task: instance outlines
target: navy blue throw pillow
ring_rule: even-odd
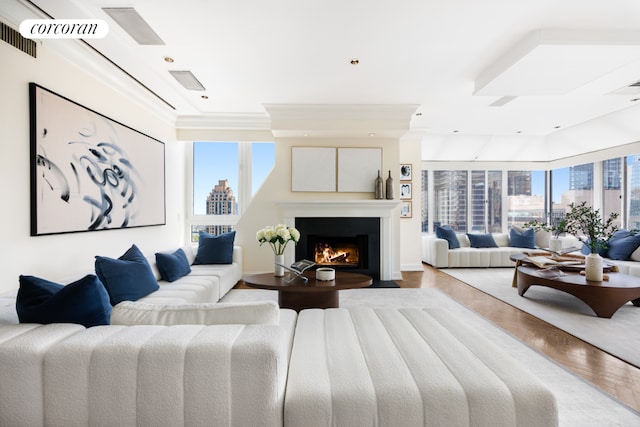
[[[194,264],[231,264],[233,261],[233,252],[235,236],[235,231],[221,234],[217,236],[201,231],[199,232],[199,242],[198,249]]]
[[[104,285],[110,297],[111,304],[115,305],[122,301],[135,301],[160,288],[147,260],[135,244],[117,259],[100,256],[95,256],[95,267],[96,273]]]
[[[487,248],[498,247],[493,237],[490,233],[485,234],[473,233],[466,233],[470,241],[470,246],[473,248]]]
[[[521,232],[513,228],[510,229],[509,238],[510,246],[513,247],[523,248],[527,248],[536,249],[535,232],[533,228],[526,229]]]
[[[454,230],[448,225],[442,226],[436,226],[436,237],[447,240],[448,242],[449,249],[455,249],[460,248],[460,244],[456,234]]]
[[[191,271],[188,259],[182,249],[179,249],[172,254],[162,253],[156,253],[155,256],[157,266],[162,278],[167,281],[172,282],[190,273]]]
[[[626,237],[621,237],[614,239],[610,239],[608,242],[608,246],[607,257],[614,260],[629,260],[631,255],[640,245],[640,235],[630,235]]]
[[[16,301],[16,309],[20,323],[38,323],[42,324],[57,323],[71,323],[80,324],[86,327],[109,324],[112,309],[107,292],[100,280],[94,275],[90,274],[66,286],[33,276],[23,275],[19,277],[19,288]]]

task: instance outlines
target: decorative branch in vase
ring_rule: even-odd
[[[552,238],[549,239],[548,247],[550,251],[557,252],[562,249],[562,241],[559,239],[561,235],[567,232],[566,225],[567,227],[566,219],[564,218],[560,219],[556,218],[552,220],[553,224],[549,224],[535,220],[523,224],[523,228],[533,228],[535,232],[544,231],[552,234]]]
[[[603,261],[600,252],[607,249],[609,238],[618,230],[618,226],[614,224],[619,215],[614,212],[610,213],[608,218],[604,220],[601,215],[599,209],[594,209],[584,201],[577,205],[573,203],[569,204],[570,211],[566,213],[564,220],[566,221],[566,231],[577,238],[590,249],[590,254],[586,257],[585,264],[585,273],[587,280],[602,281],[603,275],[602,269]]]

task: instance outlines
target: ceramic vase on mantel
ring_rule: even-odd
[[[591,281],[603,281],[603,258],[599,254],[595,253],[591,253],[585,257],[585,276],[586,280]]]
[[[394,188],[393,179],[391,176],[391,172],[389,169],[389,174],[387,179],[386,180],[386,199],[394,199]]]
[[[276,277],[280,277],[284,276],[284,266],[283,268],[284,262],[284,255],[275,255],[274,264],[274,274]]]
[[[384,195],[383,180],[381,176],[380,170],[378,170],[378,175],[376,179],[375,180],[375,199],[383,199]]]

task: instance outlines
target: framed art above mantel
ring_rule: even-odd
[[[79,104],[34,83],[29,83],[30,112],[31,236],[160,225],[166,224],[165,187],[165,147],[164,143]]]

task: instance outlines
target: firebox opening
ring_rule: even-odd
[[[315,236],[309,240],[313,243],[314,260],[318,266],[331,266],[360,268],[364,267],[366,247],[366,235],[348,237]]]

